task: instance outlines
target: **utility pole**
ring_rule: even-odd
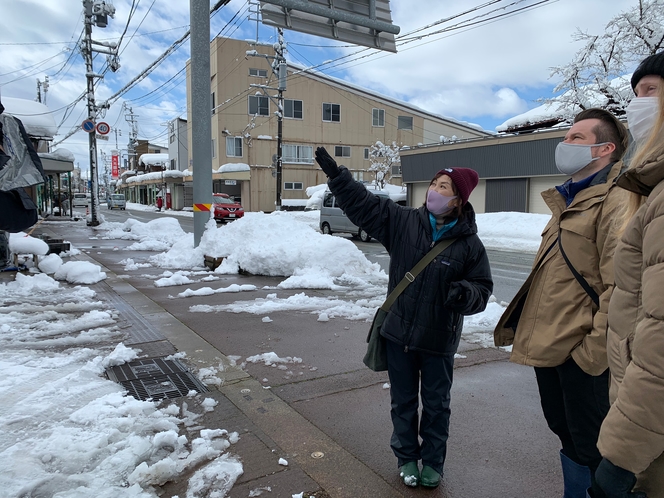
[[[132,166],[135,166],[136,147],[137,141],[137,123],[136,119],[138,116],[133,113],[133,109],[125,104],[127,103],[123,103],[123,108],[129,112],[125,114],[125,119],[130,126],[130,133],[128,143],[128,149],[127,153],[128,157],[129,169],[136,169]],[[132,156],[134,156],[134,161],[132,161]]]
[[[117,44],[110,42],[97,42],[92,40],[92,25],[102,28],[107,27],[108,16],[114,17],[115,9],[109,2],[108,6],[104,0],[83,0],[84,13],[85,35],[80,48],[86,64],[87,94],[87,101],[88,121],[96,124],[98,108],[95,102],[94,87],[95,78],[103,78],[102,74],[95,74],[93,68],[93,51],[107,54],[109,67],[113,71],[117,71],[119,64],[117,56]],[[96,226],[100,224],[98,217],[99,206],[97,168],[97,152],[96,133],[94,129],[89,132],[89,145],[91,192],[91,205],[89,226]],[[93,48],[93,44],[101,47]]]
[[[194,247],[198,247],[205,229],[205,225],[209,221],[212,202],[212,175],[211,118],[210,65],[210,27],[209,0],[190,0],[190,17],[191,35],[190,39],[191,53],[191,61],[190,65],[191,77],[192,140],[191,146],[193,166],[194,237]]]
[[[276,195],[275,210],[280,212],[282,205],[281,193],[282,191],[282,169],[283,161],[282,152],[284,104],[283,93],[286,89],[287,71],[287,63],[285,57],[286,50],[284,40],[282,28],[278,28],[278,43],[270,46],[274,47],[275,53],[274,57],[263,54],[259,54],[254,50],[246,52],[248,56],[253,56],[264,57],[267,59],[273,59],[271,65],[273,73],[278,78],[278,84],[276,88],[265,85],[253,84],[249,86],[262,89],[268,98],[274,101],[275,97],[268,94],[266,90],[277,90],[276,102],[277,108],[276,114],[278,119],[277,144],[277,150],[276,159],[274,163],[276,167]]]

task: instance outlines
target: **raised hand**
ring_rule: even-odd
[[[318,147],[315,152],[315,157],[316,161],[329,179],[333,179],[338,175],[340,171],[335,160],[331,157],[324,147]]]

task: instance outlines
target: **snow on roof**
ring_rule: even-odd
[[[497,132],[504,132],[545,122],[566,120],[583,110],[577,105],[573,105],[565,100],[573,95],[570,90],[558,96],[553,98],[551,102],[546,103],[509,119],[495,128]],[[583,89],[583,95],[587,100],[585,108],[595,107],[604,108],[607,103],[607,96],[596,89],[598,85],[591,85]],[[609,84],[620,97],[627,101],[633,96],[630,80],[632,74],[627,74],[611,80]]]
[[[155,172],[138,175],[126,178],[125,183],[127,184],[140,182],[154,180],[159,180],[163,178],[183,178],[184,176],[188,176],[189,171],[169,170],[164,170],[166,171]]]
[[[5,108],[5,113],[9,114],[21,120],[29,136],[51,139],[57,134],[58,129],[52,113],[46,105],[41,103],[30,100],[8,97],[2,97],[2,103]]]
[[[38,154],[40,158],[50,159],[69,162],[75,162],[75,157],[73,153],[67,149],[59,148],[54,151],[48,153],[42,152]]]
[[[139,164],[143,164],[147,166],[163,166],[169,162],[169,155],[166,153],[146,153],[139,156]]]
[[[220,166],[216,172],[219,173],[239,172],[242,171],[250,171],[249,165],[244,163],[230,163]]]

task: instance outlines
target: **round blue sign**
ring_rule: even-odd
[[[82,125],[81,125],[83,130],[89,133],[93,132],[95,129],[95,124],[93,120],[88,119],[83,121]]]

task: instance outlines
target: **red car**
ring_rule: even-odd
[[[241,204],[231,199],[227,194],[218,193],[213,195],[213,201],[214,217],[216,221],[228,222],[244,216],[244,211]]]

